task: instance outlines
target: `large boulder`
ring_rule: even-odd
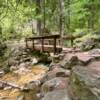
[[[48,80],[52,79],[56,77],[69,77],[70,75],[70,70],[68,70],[61,68],[56,68],[55,66],[55,68],[47,73],[46,78]]]
[[[79,65],[85,66],[92,62],[93,61],[97,60],[95,59],[99,57],[100,59],[100,54],[92,55],[88,52],[75,52],[77,53],[72,53],[66,54],[66,55],[63,60],[62,59],[59,63],[60,66],[66,69],[72,69],[74,66]],[[91,50],[91,52],[92,52],[92,51]]]
[[[71,69],[71,68],[79,63],[78,58],[76,55],[72,54],[67,54],[63,60],[59,62],[62,67],[66,69]]]
[[[68,83],[68,81],[69,83],[68,78],[58,77],[59,78],[55,78],[45,82],[42,86],[41,90],[43,94],[47,94],[45,93],[50,92],[56,90],[62,90],[60,89],[64,90],[62,89],[67,89]]]
[[[96,69],[95,71],[96,67],[95,69],[91,68],[81,67],[82,66],[78,66],[72,69],[72,73],[70,78],[70,82],[71,90],[72,90],[74,95],[75,95],[76,98],[77,96],[77,100],[100,100],[100,70],[98,70],[98,73]]]
[[[58,90],[50,92],[47,93],[42,100],[72,100],[72,99],[68,93],[69,92],[65,89],[63,90]]]
[[[94,48],[100,48],[100,43],[99,45],[100,39],[100,35],[95,33],[96,32],[92,33],[82,36],[84,37],[78,38],[74,41],[76,46],[80,48],[82,51],[86,51],[90,50]]]

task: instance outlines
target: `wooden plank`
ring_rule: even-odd
[[[34,44],[35,46],[34,41],[33,39],[33,43],[32,46],[33,44],[33,49],[35,49],[35,48]]]
[[[44,39],[41,39],[42,46],[41,44],[42,48],[41,47],[42,51],[43,53],[44,51]]]
[[[54,46],[52,45],[44,45],[44,52],[47,52],[54,53]],[[56,46],[56,53],[60,53],[62,51],[62,47],[58,46]],[[35,45],[35,50],[40,51],[41,51],[41,47],[42,49],[41,45]]]
[[[26,38],[26,40],[30,41],[36,39],[49,39],[56,38],[60,38],[60,35],[50,35],[48,36],[41,36],[29,38]]]
[[[25,38],[26,48],[28,48],[27,38],[26,40]]]
[[[56,38],[54,38],[54,54],[56,54]]]

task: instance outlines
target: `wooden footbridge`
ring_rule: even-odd
[[[51,53],[52,51],[55,55],[55,53],[60,53],[63,49],[60,45],[60,39],[61,39],[60,35],[51,35],[47,36],[40,36],[28,38],[25,39],[26,43],[26,47],[30,49],[37,50],[42,52],[46,52]],[[71,40],[71,44],[73,45],[73,41],[75,38],[76,37],[69,36],[67,37],[63,37],[64,41],[66,39],[67,40]],[[31,43],[31,47],[30,45]]]

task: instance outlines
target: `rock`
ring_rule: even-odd
[[[13,59],[13,57],[12,57],[10,58],[9,58],[8,62],[9,66],[15,66],[19,64],[19,61]]]
[[[71,68],[79,63],[78,57],[77,56],[73,54],[69,54],[68,56],[67,54],[65,58],[63,58],[65,59],[59,62],[62,67],[66,69],[71,69]]]
[[[29,84],[33,84],[38,86],[42,83],[38,80],[32,80],[34,81],[30,81]]]
[[[11,66],[10,69],[10,71],[14,71],[18,69],[17,66]]]
[[[90,55],[90,54],[87,53],[89,52],[79,52],[77,53],[73,54],[75,53],[71,53],[67,54],[63,60],[59,62],[59,65],[64,68],[67,69],[73,69],[71,68],[77,65],[80,65],[85,66],[89,64],[90,63],[96,59],[94,58],[98,58],[97,57],[96,55],[95,57]]]
[[[56,73],[56,77],[69,77],[70,75],[70,71],[68,70],[64,71],[61,71]]]
[[[52,61],[53,63],[57,63],[61,60],[60,59],[59,55],[53,55],[52,57]]]
[[[35,58],[33,58],[32,61],[32,65],[39,63],[37,62],[39,61]]]
[[[19,96],[17,100],[25,100],[25,98],[22,94],[21,96]]]
[[[27,63],[20,63],[19,68],[23,68],[27,67],[26,64]]]
[[[48,72],[46,77],[47,79],[48,80],[49,80],[56,77],[69,77],[70,73],[70,70],[66,70],[62,68],[54,68],[54,69]]]
[[[98,73],[93,69],[80,66],[78,66],[74,68],[73,67],[71,76],[70,81],[70,85],[73,92],[75,96],[76,98],[77,96],[77,100],[100,100],[100,69]]]
[[[40,90],[40,83],[41,85],[40,81],[30,81],[29,83],[25,84],[24,88],[26,88],[30,90],[34,90],[32,91],[37,92]]]
[[[59,64],[60,63],[56,64],[52,62],[49,67],[49,70],[52,70],[56,68],[60,68],[63,67]]]
[[[81,49],[81,50],[85,51],[90,50],[94,48],[96,44],[94,40],[95,39],[89,38],[87,39],[82,43],[80,47]]]
[[[1,97],[0,95],[0,100],[4,100],[8,98],[6,97]]]
[[[64,78],[60,77],[59,78],[55,78],[45,82],[42,86],[41,89],[42,93],[45,94],[48,92],[56,90],[65,89],[67,89],[68,83],[68,78]]]
[[[100,49],[93,49],[89,51],[89,54],[92,55],[100,55]]]
[[[50,92],[47,93],[42,100],[72,100],[71,96],[69,95],[67,90],[65,89],[63,90],[58,90]]]
[[[6,90],[11,90],[13,88],[11,86],[7,86],[3,89]]]
[[[87,53],[90,55],[96,59],[96,60],[100,60],[100,49],[95,49],[91,50]]]
[[[31,61],[31,57],[26,57],[28,58],[23,58],[23,62],[30,62]]]
[[[25,92],[29,92],[30,91],[26,84],[25,85],[20,87],[20,91]]]
[[[42,93],[37,93],[36,95],[37,99],[35,100],[41,100],[43,97]]]
[[[5,73],[2,69],[0,72],[0,77],[3,77]]]
[[[31,73],[31,70],[30,69],[23,67],[21,67],[17,70],[13,71],[13,73],[19,75],[17,74],[21,75],[24,75],[28,73]]]
[[[85,66],[89,64],[91,62],[95,60],[93,56],[92,58],[92,56],[87,53],[89,52],[80,52],[82,53],[78,53],[76,54],[78,58],[79,62],[78,66],[79,65],[81,65]]]
[[[4,84],[0,82],[0,89],[3,89],[4,88]]]

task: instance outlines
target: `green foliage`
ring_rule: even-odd
[[[95,30],[100,31],[100,0],[62,0],[64,3],[63,11],[61,12],[60,11],[60,7],[59,0],[45,0],[45,11],[46,27],[50,29],[48,30],[55,31],[59,31],[59,17],[61,13],[62,13],[62,20],[64,24],[64,28],[63,29],[64,33],[72,33],[76,35],[76,30],[78,30],[80,34],[85,28],[86,31],[93,30],[93,31]],[[32,20],[41,20],[41,21],[43,25],[44,17],[44,5],[42,1],[41,4],[41,13],[37,15],[36,14],[36,7],[37,9],[36,2],[33,0],[0,0],[0,35],[2,31],[2,38],[6,40],[9,39],[14,38],[18,38],[30,36],[32,35],[32,32],[31,25],[27,25],[29,22],[30,24]]]

